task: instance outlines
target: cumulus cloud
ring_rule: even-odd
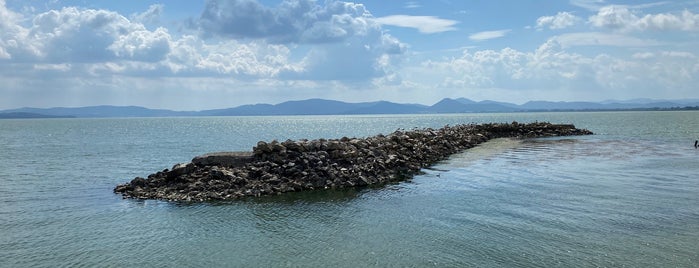
[[[460,89],[461,91],[480,92],[497,89],[516,94],[535,91],[540,93],[547,92],[562,94],[577,94],[577,96],[589,98],[597,93],[604,96],[627,95],[663,96],[665,88],[688,94],[694,90],[692,85],[699,82],[699,66],[696,53],[685,51],[672,51],[654,52],[650,50],[639,52],[627,58],[603,54],[588,56],[576,53],[568,52],[558,39],[552,38],[533,51],[528,52],[507,48],[500,50],[483,50],[475,51],[465,50],[460,56],[440,61],[428,60],[406,77],[411,77],[413,82],[425,81],[433,83],[432,87],[447,89]],[[565,95],[550,98],[566,98]]]
[[[500,93],[518,94],[523,98],[527,98],[527,92],[537,92],[537,94],[562,94],[557,96],[549,95],[550,98],[571,98],[570,94],[575,94],[574,98],[592,98],[602,96],[631,96],[663,96],[668,89],[689,96],[695,89],[691,86],[699,82],[699,66],[696,52],[673,50],[657,52],[653,47],[636,47],[640,51],[627,58],[605,54],[587,55],[571,52],[567,48],[569,44],[562,43],[565,39],[551,38],[534,50],[530,52],[507,48],[499,50],[466,50],[459,56],[444,60],[427,60],[418,68],[404,77],[411,77],[410,81],[420,83],[431,83],[431,87],[442,88],[446,92],[482,92],[497,89]]]
[[[356,35],[362,35],[375,30],[378,25],[371,20],[372,16],[362,4],[336,1],[328,1],[321,5],[312,0],[287,0],[275,7],[268,7],[255,0],[235,0],[231,1],[215,0],[209,0],[197,23],[204,34],[224,37],[237,38],[263,39],[272,43],[320,43],[337,42]]]
[[[643,39],[626,35],[610,33],[594,32],[581,32],[579,33],[572,33],[564,34],[552,37],[551,39],[559,43],[562,47],[567,48],[579,46],[601,46],[624,47],[650,47],[663,45],[659,41],[648,39]]]
[[[594,26],[615,29],[622,29],[631,28],[638,21],[638,17],[631,12],[627,7],[621,6],[607,6],[601,8],[596,15],[594,15],[589,18],[589,22]]]
[[[543,16],[537,19],[537,23],[536,28],[541,29],[547,27],[550,29],[563,29],[575,25],[581,19],[576,16],[568,12],[559,12],[554,16]]]
[[[391,64],[400,58],[408,47],[385,32],[362,5],[328,0],[322,7],[313,1],[286,1],[274,8],[265,7],[254,1],[209,1],[200,23],[200,27],[215,27],[214,22],[219,23],[220,32],[210,32],[218,37],[207,39],[199,35],[174,36],[165,28],[147,29],[143,22],[157,19],[163,7],[156,4],[144,12],[127,17],[112,11],[66,7],[59,10],[51,10],[24,18],[8,9],[0,0],[0,48],[0,60],[10,64],[0,65],[0,72],[17,77],[30,77],[38,72],[61,72],[73,77],[105,78],[114,75],[138,77],[198,77],[229,77],[240,81],[258,79],[303,80],[347,80],[367,81],[391,73]],[[261,21],[239,26],[253,18],[274,18],[273,22]],[[227,13],[214,19],[212,13]],[[245,12],[229,13],[241,7]]]
[[[33,14],[29,12],[18,13],[6,8],[4,0],[0,0],[0,88],[5,95],[21,91],[32,92],[22,95],[29,105],[33,99],[61,98],[71,105],[85,105],[71,100],[60,88],[67,88],[94,103],[111,101],[110,96],[136,96],[147,93],[150,99],[162,98],[179,105],[221,94],[205,104],[181,107],[230,106],[226,98],[240,97],[244,103],[306,97],[325,97],[365,100],[358,88],[372,89],[381,88],[381,92],[370,92],[377,98],[388,95],[414,101],[416,96],[446,96],[434,90],[451,90],[455,96],[464,96],[462,91],[499,89],[506,93],[539,91],[546,95],[548,89],[584,97],[626,90],[628,96],[652,96],[659,89],[673,88],[673,94],[688,96],[695,94],[693,86],[699,83],[699,57],[692,41],[673,45],[661,35],[631,35],[637,31],[696,31],[696,15],[690,11],[645,15],[633,7],[598,8],[588,21],[595,31],[562,34],[548,39],[535,50],[525,51],[510,48],[495,50],[468,50],[447,60],[443,58],[422,61],[420,53],[405,53],[408,46],[386,32],[383,25],[415,28],[424,33],[451,30],[457,22],[432,17],[416,16],[374,18],[363,5],[336,1],[286,0],[275,6],[267,6],[256,0],[209,1],[200,17],[192,20],[199,33],[181,34],[153,24],[164,7],[157,5],[129,17],[112,11],[70,7]],[[537,28],[563,29],[572,26],[578,18],[571,13],[562,12],[555,15],[538,18]],[[471,34],[470,40],[479,41],[505,37],[511,30],[499,30]],[[0,99],[0,105],[12,106],[18,98]],[[123,104],[133,104],[127,97],[123,97]],[[438,52],[445,57],[455,51]],[[593,5],[600,1],[578,1]],[[613,56],[610,51],[624,51]]]
[[[27,27],[22,26],[20,16],[6,9],[4,5],[0,6],[0,26],[4,30],[0,32],[0,60],[4,59],[9,63],[0,67],[5,72],[12,70],[16,76],[27,76],[36,75],[35,71],[53,71],[70,72],[73,77],[85,76],[90,77],[116,74],[142,77],[148,75],[166,76],[183,75],[192,76],[227,75],[242,79],[249,77],[273,77],[283,70],[293,70],[294,66],[288,63],[289,51],[285,46],[259,42],[241,43],[234,41],[223,41],[207,44],[195,36],[174,37],[163,27],[150,31],[140,22],[132,21],[115,12],[105,10],[83,9],[72,7],[67,7],[60,10],[51,10],[34,16]],[[158,12],[159,6],[152,6],[144,14]]]
[[[115,56],[125,59],[152,62],[162,61],[169,53],[171,49],[171,37],[165,28],[159,28],[154,31],[140,30],[130,32],[124,35],[120,35],[106,48],[113,52]]]
[[[24,39],[28,31],[19,25],[22,19],[23,19],[21,15],[6,8],[4,0],[0,0],[0,60],[13,58],[13,54],[15,54],[17,50],[20,50],[21,40]],[[32,48],[23,48],[27,50]]]
[[[124,58],[149,61],[162,59],[169,49],[169,36],[164,29],[159,29],[154,32],[147,31],[142,24],[134,23],[117,13],[103,10],[80,9],[71,7],[58,10],[53,10],[36,15],[31,21],[31,25],[26,29],[18,23],[11,25],[15,33],[12,37],[2,40],[9,40],[13,43],[0,45],[12,55],[16,56],[18,61],[34,61],[51,63],[74,62],[82,63],[110,61]]]
[[[690,11],[686,10],[678,14],[668,13],[639,15],[627,6],[617,6],[613,5],[603,7],[594,15],[589,18],[589,23],[594,26],[597,27],[623,31],[644,31],[648,30],[665,31],[699,31],[699,14],[695,14]]]
[[[412,28],[416,29],[420,32],[429,34],[455,30],[457,29],[453,26],[458,23],[457,21],[438,18],[431,16],[421,16],[399,15],[393,15],[376,18],[376,21],[382,24],[387,25],[402,27]]]
[[[164,5],[162,4],[156,4],[149,6],[148,10],[142,13],[133,14],[130,19],[135,22],[138,22],[146,24],[149,23],[154,23],[158,21],[164,9]]]
[[[367,82],[369,78],[374,78],[390,74],[388,66],[397,57],[405,51],[405,46],[396,39],[389,36],[376,34],[378,35],[371,39],[381,39],[376,43],[366,43],[364,38],[356,37],[349,39],[342,43],[331,44],[315,47],[306,55],[301,63],[301,69],[290,69],[286,72],[282,73],[280,77],[286,79],[340,80],[351,80],[363,82]]]
[[[207,73],[214,71],[221,74],[233,74],[238,79],[247,77],[256,78],[271,78],[277,76],[278,73],[285,70],[292,70],[296,67],[289,63],[288,59],[290,51],[286,46],[261,43],[240,43],[234,40],[211,45],[203,44],[192,44],[182,50],[191,52],[199,50],[199,54],[194,54],[197,60],[192,63],[181,65],[185,69],[192,66]],[[191,60],[191,54],[185,53],[179,54],[180,59],[187,60]]]
[[[423,63],[423,67],[436,71],[443,80],[439,83],[439,87],[450,88],[515,88],[523,90],[535,89],[544,85],[555,85],[559,87],[565,84],[570,80],[584,80],[587,74],[583,71],[585,62],[591,61],[577,54],[562,53],[560,45],[553,43],[546,43],[534,52],[524,52],[509,48],[498,50],[489,50],[473,51],[465,50],[461,56],[447,61],[430,61]]]
[[[507,29],[507,30],[486,31],[476,33],[469,35],[469,39],[475,41],[482,41],[486,40],[499,38],[503,37],[512,30]]]
[[[300,45],[310,48],[302,61],[293,68],[287,68],[279,72],[278,78],[287,79],[356,80],[364,80],[387,74],[378,62],[383,58],[401,54],[407,49],[406,45],[382,30],[381,25],[362,4],[337,1],[327,1],[321,4],[311,0],[287,0],[274,7],[268,7],[255,0],[243,0],[227,1],[209,0],[197,23],[203,36],[214,36],[225,39],[246,40],[256,40],[267,43],[285,45]]]

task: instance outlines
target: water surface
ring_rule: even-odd
[[[253,117],[0,120],[0,235],[0,263],[8,267],[105,266],[217,266],[248,267],[252,266],[421,267],[429,266],[530,267],[552,266],[567,267],[616,266],[696,267],[699,260],[699,152],[692,145],[699,136],[699,112],[606,112],[602,113],[541,113],[373,116]],[[185,204],[150,200],[125,200],[111,192],[115,185],[190,160],[193,156],[214,151],[249,150],[259,140],[313,138],[361,137],[417,127],[440,127],[446,124],[493,122],[544,122],[569,123],[594,131],[597,135],[527,140],[498,139],[461,153],[428,169],[409,181],[376,188],[310,192],[229,202]]]

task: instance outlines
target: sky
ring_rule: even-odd
[[[520,104],[533,100],[562,101],[594,101],[639,99],[699,99],[699,1],[553,0],[433,0],[429,1],[371,0],[352,2],[329,0],[203,0],[173,1],[0,0],[0,109],[27,107],[73,107],[97,105],[129,105],[177,110],[201,110],[233,107],[245,104],[270,103],[316,98],[358,102],[382,100],[430,105],[444,98],[505,101]]]

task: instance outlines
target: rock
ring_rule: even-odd
[[[147,183],[146,179],[139,177],[137,177],[133,179],[130,184],[134,187],[143,187],[147,185]]]
[[[275,152],[278,153],[282,152],[286,152],[286,147],[277,141],[275,140],[271,142],[273,143],[268,144],[271,150],[271,152]]]
[[[173,178],[182,175],[187,174],[192,172],[197,167],[192,163],[180,163],[173,166],[171,171],[168,174],[170,178]]]
[[[272,150],[270,146],[265,142],[263,141],[259,141],[255,147],[253,149],[253,154],[255,155],[259,155],[272,152]]]
[[[199,166],[215,166],[236,167],[240,167],[244,165],[253,161],[253,154],[249,152],[217,152],[215,153],[211,153],[195,157],[191,160],[193,164]]]
[[[157,199],[176,201],[198,201],[241,198],[247,196],[271,195],[294,191],[374,185],[407,179],[420,172],[421,167],[428,166],[455,153],[469,148],[493,138],[510,137],[518,138],[593,134],[589,130],[579,129],[569,124],[532,123],[528,124],[513,122],[509,124],[491,124],[446,126],[440,129],[415,129],[410,131],[398,130],[388,135],[379,135],[362,139],[352,138],[287,141],[258,142],[251,152],[218,152],[195,157],[191,163],[175,164],[171,170],[165,170],[151,174],[146,179],[138,177],[128,183],[115,186],[114,191],[126,198]]]
[[[285,146],[288,151],[301,152],[306,152],[306,146],[302,143],[304,142],[287,140],[281,145]]]

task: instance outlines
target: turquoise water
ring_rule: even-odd
[[[470,267],[539,267],[543,266],[574,267],[609,266],[646,267],[697,267],[699,262],[699,151],[692,144],[699,136],[699,112],[603,112],[597,113],[544,113],[376,116],[151,118],[102,119],[0,120],[0,267],[48,267],[71,266],[133,267],[212,266],[245,267],[367,267]],[[369,136],[404,128],[440,127],[446,124],[490,122],[543,121],[572,124],[595,131],[595,136],[553,138],[530,140],[494,140],[443,161],[409,181],[380,188],[311,192],[219,203],[187,204],[156,201],[125,200],[111,192],[114,185],[161,170],[205,152],[248,150],[259,140]]]

